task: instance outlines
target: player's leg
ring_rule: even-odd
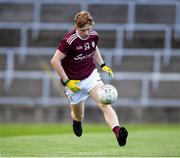
[[[116,136],[119,144],[120,146],[124,146],[126,143],[126,139],[128,135],[128,134],[127,130],[123,127],[120,128],[120,127],[117,115],[115,111],[112,107],[111,105],[104,105],[98,101],[98,98],[97,93],[100,86],[102,86],[103,83],[102,82],[98,82],[100,83],[96,85],[89,93],[90,95],[96,103],[97,105],[103,113],[104,115],[105,120],[110,127],[112,129]]]
[[[105,120],[107,123],[111,128],[117,126],[119,126],[119,122],[116,114],[113,108],[109,105],[104,106],[103,104],[98,101],[97,92],[100,86],[102,86],[103,83],[100,83],[92,89],[89,93],[90,95],[95,101],[97,105],[103,113],[104,115]]]
[[[76,136],[80,137],[82,134],[82,130],[83,132],[82,127],[82,121],[84,117],[84,101],[83,101],[79,103],[74,105],[70,105],[71,112],[71,116],[73,120],[73,130]]]
[[[66,87],[64,87],[64,95],[66,96],[70,103],[71,116],[73,120],[73,130],[76,136],[80,137],[82,134],[82,123],[81,123],[84,117],[84,101],[88,95],[83,95],[83,92],[74,93],[69,89]]]

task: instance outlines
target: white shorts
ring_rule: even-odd
[[[65,93],[71,105],[79,103],[82,101],[83,101],[88,98],[89,94],[89,91],[93,89],[99,82],[102,82],[100,76],[100,75],[97,71],[97,69],[95,69],[88,78],[85,79],[78,83],[77,84],[80,88],[81,90],[77,92],[73,93],[69,88],[65,87]]]

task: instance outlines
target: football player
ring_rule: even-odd
[[[92,17],[88,11],[82,11],[76,14],[74,20],[75,26],[71,31],[67,33],[59,44],[57,49],[51,61],[51,63],[55,71],[57,72],[61,79],[61,81],[64,86],[64,91],[69,101],[70,105],[71,112],[71,116],[73,120],[73,130],[76,136],[80,137],[83,131],[82,126],[82,122],[84,115],[84,102],[89,96],[95,101],[97,105],[104,115],[105,120],[114,133],[120,146],[125,146],[128,133],[127,128],[120,127],[117,115],[111,105],[103,105],[98,99],[97,93],[99,88],[103,85],[103,83],[95,65],[94,61],[98,63],[103,71],[107,72],[110,78],[113,78],[113,73],[110,67],[109,68],[103,60],[98,47],[98,42],[99,38],[97,32],[93,30],[94,21]]]

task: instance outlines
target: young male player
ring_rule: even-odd
[[[82,122],[84,115],[84,102],[87,98],[89,96],[95,101],[97,105],[103,113],[105,120],[115,134],[119,145],[124,147],[128,134],[127,130],[123,127],[120,127],[118,119],[116,113],[113,108],[109,105],[104,105],[98,101],[97,92],[99,87],[103,86],[103,83],[97,70],[94,61],[98,63],[101,66],[102,70],[108,73],[109,77],[113,77],[113,73],[111,69],[107,66],[103,60],[98,47],[98,36],[97,32],[92,30],[93,25],[94,23],[90,13],[86,11],[81,12],[76,14],[74,21],[75,21],[75,27],[70,32],[65,35],[63,39],[60,43],[51,61],[51,63],[54,69],[59,75],[64,86],[64,91],[69,101],[71,110],[71,116],[73,120],[73,130],[76,136],[80,137],[82,134]]]

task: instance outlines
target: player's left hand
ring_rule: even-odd
[[[106,72],[108,73],[110,79],[112,79],[113,75],[113,73],[111,69],[111,68],[106,65],[102,65],[104,66],[101,66],[101,69]]]

